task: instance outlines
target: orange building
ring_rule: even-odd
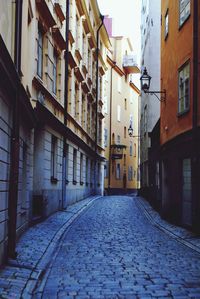
[[[195,0],[162,0],[161,13],[161,71],[161,90],[166,90],[166,101],[162,102],[161,109],[160,131],[161,149],[161,163],[162,169],[161,173],[162,191],[162,210],[163,216],[169,217],[180,224],[186,226],[196,229],[200,227],[200,198],[198,198],[200,193],[199,187],[200,179],[200,155],[200,131],[199,127],[200,121],[200,106],[199,93],[200,79],[198,62],[200,58],[198,37],[200,20],[200,3]]]

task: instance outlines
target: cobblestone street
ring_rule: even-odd
[[[112,197],[104,197],[94,202],[73,224],[64,234],[50,265],[35,293],[35,298],[81,298],[85,299],[90,298],[96,299],[101,298],[177,298],[182,299],[191,298],[195,299],[200,298],[200,254],[179,243],[168,235],[164,233],[150,223],[138,207],[135,200],[130,197],[114,196]]]

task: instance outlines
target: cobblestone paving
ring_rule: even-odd
[[[144,299],[149,298],[173,298],[186,299],[191,298],[196,299],[200,298],[200,254],[179,243],[152,225],[140,211],[132,198],[115,196],[116,197],[105,197],[95,202],[73,225],[64,235],[54,259],[53,260],[48,274],[44,279],[34,298],[81,298],[85,299],[90,298],[96,299],[101,298],[140,298]]]
[[[37,283],[37,281],[42,273],[48,265],[49,261],[60,238],[68,225],[70,225],[77,216],[99,196],[91,196],[86,199],[67,207],[66,210],[57,212],[44,221],[28,229],[22,236],[18,242],[16,250],[18,254],[16,260],[9,260],[9,263],[0,269],[0,298],[9,299],[21,299],[19,298],[27,299],[32,298],[31,293]]]

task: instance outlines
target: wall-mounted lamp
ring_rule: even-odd
[[[140,76],[141,85],[141,89],[145,92],[143,93],[147,93],[151,95],[155,95],[158,100],[161,101],[161,102],[166,100],[166,92],[165,88],[163,91],[150,91],[149,89],[150,87],[151,77],[148,73],[146,67],[145,67],[141,77]],[[158,95],[156,94],[160,94],[160,98]]]
[[[128,133],[130,137],[141,137],[139,136],[133,135],[133,129],[131,123],[128,129]]]

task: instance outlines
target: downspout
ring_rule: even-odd
[[[200,232],[200,224],[198,218],[199,213],[200,209],[200,205],[198,201],[198,195],[199,191],[198,182],[198,169],[199,165],[198,150],[199,145],[198,144],[198,131],[197,133],[198,125],[198,96],[199,98],[198,89],[198,54],[199,48],[198,41],[199,43],[198,34],[198,9],[199,11],[198,1],[193,1],[193,119],[192,117],[193,123],[192,131],[193,135],[193,147],[192,180],[192,186],[193,184],[192,193],[193,202],[192,200],[193,210],[193,223],[194,227],[198,229]]]
[[[19,148],[20,150],[19,141],[19,125],[20,121],[19,114],[19,105],[20,89],[21,81],[20,83],[21,69],[21,43],[22,21],[22,10],[23,0],[16,1],[15,24],[15,40],[14,57],[14,61],[17,73],[18,73],[19,79],[17,83],[16,96],[14,103],[13,114],[13,118],[11,139],[10,172],[9,184],[8,207],[8,256],[11,258],[16,258],[17,253],[15,252],[16,246],[16,231],[17,213],[18,191],[19,164]]]
[[[96,62],[96,115],[95,132],[95,184],[97,184],[97,154],[98,136],[98,99],[99,93],[98,95],[99,79],[99,69],[99,35],[101,27],[103,26],[104,16],[100,14],[101,22],[97,30],[96,42],[97,40],[96,57],[97,61]]]
[[[69,42],[68,44],[69,38],[69,1],[71,0],[67,0],[66,3],[66,30],[65,34],[66,44],[66,48],[64,56],[65,58],[65,74],[64,93],[64,124],[67,128],[67,123],[68,105],[68,84],[69,78],[68,74],[69,56],[68,51],[69,53]],[[66,196],[66,156],[67,154],[66,135],[64,132],[63,141],[63,150],[62,177],[62,209],[66,208],[65,204]]]

